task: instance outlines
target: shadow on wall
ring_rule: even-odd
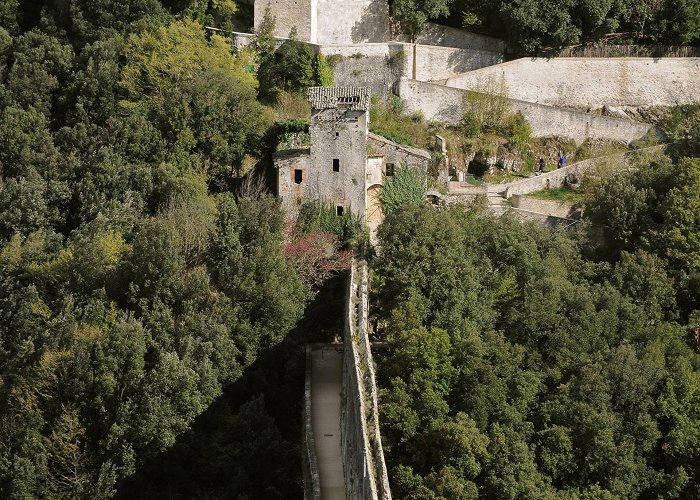
[[[388,18],[388,6],[386,1],[378,0],[372,0],[361,12],[359,21],[354,24],[351,29],[351,39],[353,43],[368,42],[384,42],[389,39],[389,35],[387,22]]]

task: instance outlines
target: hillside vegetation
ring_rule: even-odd
[[[497,219],[485,214],[477,207],[467,210],[407,206],[390,214],[379,229],[381,251],[373,262],[373,312],[379,339],[387,341],[387,349],[378,351],[382,432],[395,497],[417,499],[520,498],[700,498],[700,390],[700,195],[699,120],[689,113],[667,156],[634,170],[622,170],[595,183],[587,195],[585,211],[588,222],[578,230],[555,232],[505,216]]]

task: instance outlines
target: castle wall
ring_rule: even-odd
[[[307,195],[307,187],[309,183],[310,168],[309,149],[282,152],[275,154],[273,158],[277,172],[277,194],[281,199],[284,212],[289,215],[293,215],[297,212],[299,207]],[[295,170],[301,170],[301,183],[296,183]]]
[[[446,85],[457,88],[478,90],[485,82],[504,80],[508,97],[520,100],[548,105],[590,109],[601,108],[605,105],[620,106],[669,106],[700,101],[700,58],[556,58],[552,59],[534,58],[525,58],[449,78]]]
[[[499,39],[477,34],[446,26],[431,23],[427,23],[422,31],[417,36],[415,40],[417,44],[468,49],[480,51],[491,51],[503,54],[507,46],[504,41]],[[412,43],[409,34],[401,34],[396,37],[397,41]]]
[[[357,86],[370,87],[373,94],[385,97],[390,95],[395,84],[403,76],[413,79],[415,67],[415,80],[445,80],[461,72],[473,70],[500,63],[502,59],[501,54],[489,51],[409,44],[396,42],[357,45],[324,45],[320,47],[321,54],[334,58],[334,81],[337,86]]]
[[[389,9],[387,0],[317,0],[317,22],[316,39],[312,42],[322,44],[340,44],[370,42],[384,42],[390,39],[389,26],[390,28]]]
[[[649,130],[650,126],[624,119],[593,115],[579,111],[509,99],[512,111],[520,111],[533,128],[533,134],[537,137],[558,136],[571,138],[579,143],[587,139],[606,139],[627,142],[640,138]],[[398,89],[407,113],[421,111],[427,120],[433,119],[454,125],[460,122],[466,110],[465,98],[466,90],[401,78]]]
[[[265,9],[269,5],[272,14],[275,18],[275,29],[273,34],[278,37],[288,37],[290,32],[293,27],[297,27],[297,39],[301,41],[313,42],[312,21],[315,23],[316,13],[313,7],[316,0],[271,0],[267,1],[263,0],[255,1],[254,8],[254,26],[257,31],[264,16]]]

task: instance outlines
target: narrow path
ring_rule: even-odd
[[[345,485],[342,461],[340,428],[341,412],[341,395],[343,354],[333,346],[326,345],[313,348],[311,355],[312,362],[311,381],[311,414],[320,476],[321,496],[323,500],[345,500]]]

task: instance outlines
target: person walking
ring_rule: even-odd
[[[563,168],[565,165],[565,154],[561,154],[558,163],[558,168]]]
[[[545,165],[545,161],[541,156],[539,159],[539,174],[540,174],[544,173]]]

